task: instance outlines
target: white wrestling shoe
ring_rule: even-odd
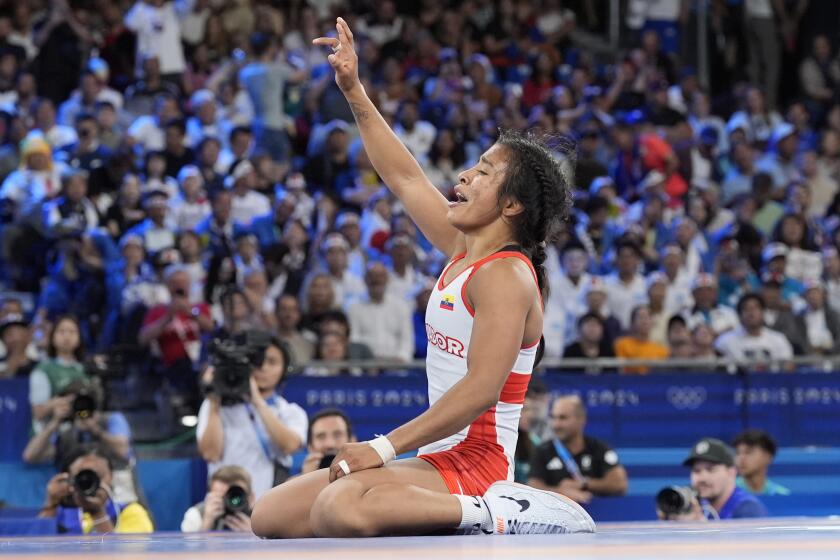
[[[592,533],[596,531],[595,523],[587,512],[578,504],[569,498],[554,492],[539,490],[517,483],[506,481],[500,481],[491,485],[483,497],[491,515],[494,534],[545,534]]]

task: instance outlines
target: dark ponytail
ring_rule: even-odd
[[[532,133],[525,133],[509,130],[501,132],[497,143],[508,150],[508,169],[504,184],[499,192],[499,204],[503,203],[507,198],[514,198],[523,205],[524,211],[516,217],[513,224],[516,238],[534,266],[538,285],[544,300],[548,297],[549,285],[545,267],[546,247],[568,216],[570,205],[569,188],[574,161],[573,143],[564,139],[544,138]]]

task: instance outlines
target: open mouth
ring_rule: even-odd
[[[449,203],[450,208],[451,207],[463,204],[469,201],[462,193],[456,190],[453,194]]]

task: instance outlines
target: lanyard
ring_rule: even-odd
[[[246,402],[245,405],[248,411],[252,425],[266,457],[269,461],[274,462],[274,455],[271,450],[269,442],[269,437],[262,422],[256,419],[254,410],[251,404]],[[271,395],[265,402],[271,407],[275,406],[278,402],[276,395]]]
[[[576,462],[568,450],[559,439],[555,438],[552,441],[556,452],[558,456],[563,462],[567,469],[571,474],[574,479],[582,481],[583,477]]]

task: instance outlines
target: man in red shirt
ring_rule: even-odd
[[[155,306],[147,311],[138,337],[141,345],[149,345],[156,356],[160,358],[162,375],[176,391],[197,397],[197,376],[195,368],[199,358],[202,333],[211,331],[214,326],[209,307],[203,302],[194,304],[189,301],[190,285],[190,277],[188,271],[181,264],[168,267],[163,276],[170,296],[170,303]]]

